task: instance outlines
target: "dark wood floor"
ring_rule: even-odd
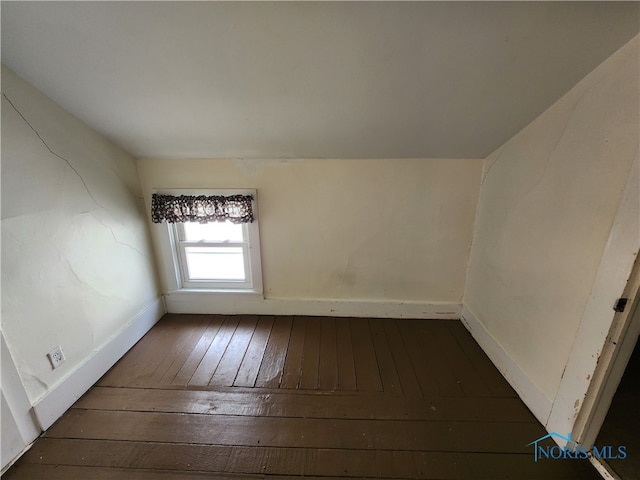
[[[291,478],[486,479],[600,479],[588,462],[573,460],[544,460],[534,463],[532,447],[525,446],[546,433],[458,321],[252,316],[167,315],[40,439],[2,478],[11,479],[95,479]]]

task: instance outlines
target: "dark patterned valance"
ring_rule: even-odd
[[[233,223],[253,223],[252,195],[210,196],[201,195],[197,196],[189,195],[182,195],[178,196],[158,194],[152,194],[152,222],[157,223],[173,223],[196,222],[202,223],[231,221]]]

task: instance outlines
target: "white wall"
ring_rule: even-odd
[[[3,66],[2,77],[2,331],[31,404],[37,404],[101,352],[102,348],[144,311],[157,303],[159,294],[135,161],[130,156],[108,142]],[[53,371],[45,354],[60,344],[66,356],[66,363]],[[64,388],[68,396],[80,394]]]
[[[637,37],[586,77],[554,105],[497,151],[486,159],[464,301],[470,316],[476,319],[475,328],[482,331],[511,364],[511,372],[505,372],[514,379],[521,373],[538,393],[537,399],[528,403],[544,424],[557,391],[590,294],[632,164],[638,153],[639,112],[638,41]],[[612,312],[608,318],[602,318],[603,325],[600,335],[605,335],[612,318]],[[627,252],[629,272],[636,252]]]
[[[186,160],[141,159],[138,164],[144,194],[148,202],[153,188],[257,188],[264,290],[266,299],[363,301],[370,302],[415,302],[427,304],[461,304],[482,166],[482,160],[395,159],[391,160],[335,160],[327,159],[294,161],[244,160]]]

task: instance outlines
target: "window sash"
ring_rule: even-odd
[[[241,242],[209,242],[203,241],[197,242],[182,240],[185,236],[182,224],[174,224],[173,228],[176,240],[176,245],[178,252],[178,261],[183,287],[190,288],[226,288],[249,289],[253,288],[251,265],[250,248],[246,231],[246,226],[243,225],[243,238],[248,240]],[[208,247],[236,249],[241,247],[243,258],[244,276],[245,280],[227,279],[199,279],[191,278],[188,267],[187,252],[187,247]]]
[[[205,240],[201,241],[190,241],[186,240],[186,235],[184,227],[184,223],[177,223],[173,225],[176,233],[176,237],[179,242],[184,242],[191,243],[195,245],[220,245],[243,244],[249,244],[249,237],[247,224],[242,224],[242,241],[225,241],[221,242]]]

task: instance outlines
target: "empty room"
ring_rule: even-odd
[[[640,466],[638,399],[640,310],[640,5],[636,2],[366,2],[1,1],[2,109],[1,138],[1,442],[3,479],[334,479],[637,479]]]

